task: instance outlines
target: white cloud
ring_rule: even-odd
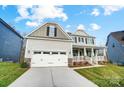
[[[41,6],[43,5],[39,5],[35,6],[19,6],[18,5],[17,10],[19,14],[18,18],[17,16],[15,20],[18,21],[25,19],[27,19],[33,21],[38,22],[38,23],[43,21],[44,19],[49,18],[53,19],[56,18],[63,19],[61,20],[66,21],[68,18],[66,14],[66,12],[65,14],[62,6],[47,5]]]
[[[77,29],[85,30],[85,26],[83,24],[79,24],[77,27]]]
[[[96,8],[95,7],[91,13],[91,15],[98,16],[100,15],[100,13],[99,9]]]
[[[17,16],[15,20],[18,21],[25,19],[27,19],[31,17],[29,16],[30,14],[28,10],[30,8],[32,8],[32,6],[17,6],[17,11],[19,14],[18,18]]]
[[[38,23],[36,22],[27,21],[26,24],[27,26],[32,27],[38,26]]]
[[[72,25],[67,25],[66,28],[70,28],[71,26]]]
[[[124,8],[124,6],[117,6],[113,5],[115,6],[110,5],[106,5],[101,7],[104,9],[104,15],[106,16],[110,15],[114,12],[116,12]]]
[[[91,29],[95,31],[99,30],[100,28],[101,30],[101,26],[95,23],[91,23],[93,24],[90,24]]]
[[[65,32],[72,32],[70,30],[66,29]]]

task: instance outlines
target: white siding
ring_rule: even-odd
[[[27,39],[26,48],[25,54],[25,58],[31,58],[34,51],[62,51],[67,52],[68,57],[71,57],[72,49],[71,50],[72,47],[71,42],[62,41],[58,41],[46,40],[41,40],[31,39]],[[30,52],[31,53],[28,52],[29,50]]]

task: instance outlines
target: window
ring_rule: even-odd
[[[114,42],[112,46],[114,49],[115,45]]]
[[[78,50],[73,50],[73,56],[78,56]]]
[[[54,26],[51,26],[47,27],[47,36],[52,37],[56,37],[57,35],[57,28]]]
[[[98,56],[103,56],[104,54],[103,55],[103,50],[98,50]]]
[[[94,42],[93,38],[87,38],[87,44],[94,44]]]
[[[81,41],[79,36],[78,39],[79,43]]]
[[[66,52],[60,52],[60,54],[66,55]]]
[[[58,52],[52,52],[52,54],[58,54]]]
[[[86,43],[87,45],[87,38],[85,38]]]
[[[41,54],[41,52],[39,51],[35,51],[34,54]]]
[[[81,43],[84,43],[84,39],[82,37],[81,39]]]
[[[43,52],[43,54],[50,54],[50,52]]]
[[[75,37],[75,43],[77,43],[77,37]]]

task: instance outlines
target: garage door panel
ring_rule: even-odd
[[[61,55],[57,54],[59,55],[54,54],[56,55],[42,54],[36,54],[32,56],[31,65],[31,67],[42,67],[55,66],[68,66],[67,57],[67,55]]]

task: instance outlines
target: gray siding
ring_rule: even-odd
[[[18,62],[19,60],[20,53],[21,49],[22,42],[22,38],[20,37],[12,31],[10,31],[10,29],[5,26],[1,23],[0,24],[0,58],[2,58],[4,62],[5,61],[11,61]]]
[[[30,36],[37,37],[49,38],[58,39],[63,39],[68,40],[68,37],[64,34],[62,32],[61,26],[60,28],[59,25],[52,23],[46,23],[46,24],[42,26],[38,29],[29,35],[30,38]],[[57,29],[57,36],[55,37],[51,37],[47,36],[47,27],[49,26],[52,25],[56,27]]]
[[[108,40],[107,49],[108,58],[111,62],[112,61],[113,64],[118,64],[122,65],[123,64],[124,66],[124,47],[114,38],[110,35]],[[113,47],[113,43],[114,45],[116,47]]]

